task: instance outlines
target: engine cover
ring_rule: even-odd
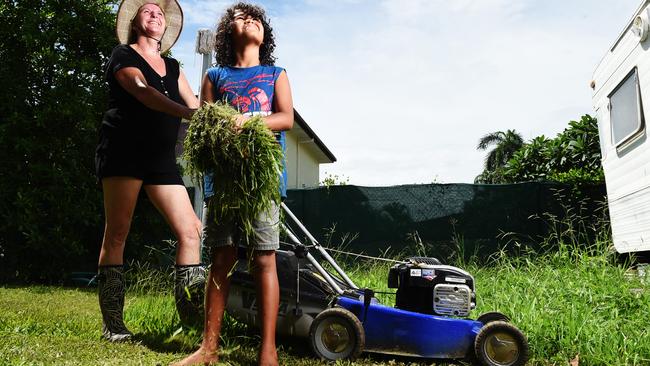
[[[475,306],[475,299],[474,278],[467,272],[459,268],[435,263],[440,263],[436,259],[424,260],[428,258],[417,258],[417,261],[408,259],[406,263],[395,264],[389,271],[388,288],[397,288],[395,308],[422,313],[440,315],[466,317]]]
[[[472,309],[472,305],[471,301],[472,297],[472,292],[467,285],[439,284],[434,287],[433,296],[433,312],[440,315],[458,316],[467,317]]]

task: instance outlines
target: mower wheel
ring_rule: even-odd
[[[529,349],[527,340],[523,333],[512,324],[502,321],[492,321],[482,327],[475,339],[474,346],[476,359],[481,365],[488,366],[524,366],[528,360],[529,354]]]
[[[476,320],[484,324],[484,325],[489,323],[492,322],[497,321],[510,322],[510,318],[504,314],[503,314],[499,312],[488,312],[479,316]]]
[[[309,336],[311,346],[313,351],[319,358],[332,361],[340,359],[353,359],[357,357],[362,353],[365,343],[365,333],[362,325],[358,318],[352,313],[344,308],[334,307],[325,310],[318,314],[311,324]]]

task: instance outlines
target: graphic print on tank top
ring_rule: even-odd
[[[272,113],[272,103],[274,86],[276,75],[269,73],[262,73],[245,79],[239,80],[227,80],[217,88],[219,93],[230,104],[237,109],[243,114],[253,114],[260,113],[266,115]]]

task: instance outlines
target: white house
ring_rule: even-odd
[[[288,180],[288,189],[293,189],[319,187],[319,168],[320,164],[326,164],[335,162],[336,158],[322,141],[303,119],[298,112],[294,108],[294,124],[292,129],[286,133],[287,144],[286,157]]]

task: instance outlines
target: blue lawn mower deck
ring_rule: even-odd
[[[486,313],[474,320],[467,318],[475,305],[474,277],[462,269],[442,264],[435,258],[413,257],[397,262],[389,270],[388,288],[397,288],[395,306],[382,305],[374,296],[373,289],[359,289],[323,247],[316,240],[283,203],[284,213],[301,229],[310,245],[303,244],[289,226],[283,224],[283,230],[293,244],[287,244],[289,250],[278,250],[276,254],[278,277],[280,285],[280,306],[277,324],[277,334],[308,338],[315,356],[325,360],[352,359],[364,352],[368,352],[440,359],[463,359],[478,365],[495,366],[524,366],[528,359],[528,341],[519,329],[510,323],[506,315],[496,312]],[[258,326],[255,283],[247,268],[246,261],[240,261],[233,273],[227,307],[228,312],[238,320],[252,326]],[[337,275],[328,272],[311,254],[313,248]]]

